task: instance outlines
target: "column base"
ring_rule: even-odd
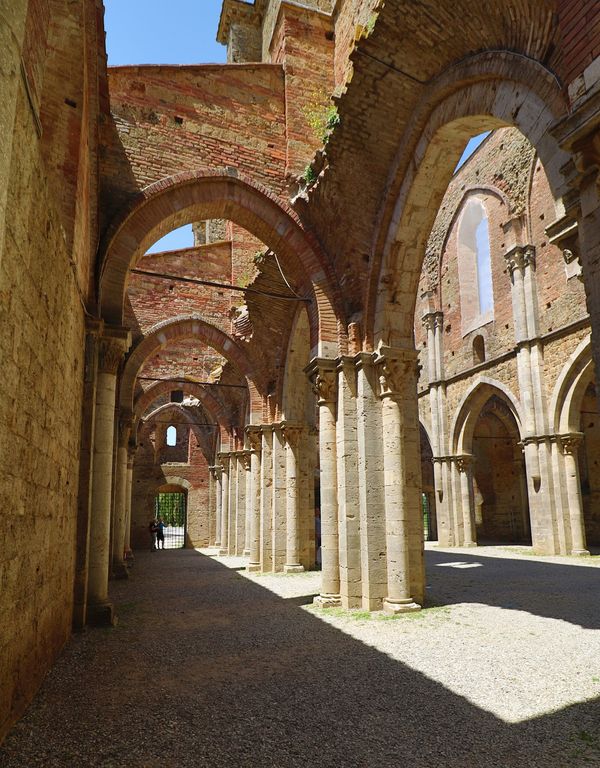
[[[244,549],[242,555],[242,556],[247,557],[251,556],[250,555],[250,550],[246,549]]]
[[[107,601],[106,603],[92,604],[88,604],[87,609],[86,623],[91,626],[99,627],[116,626],[118,619],[114,612],[114,607],[112,603]]]
[[[261,568],[260,563],[250,562],[247,566],[247,572],[257,572],[261,571]]]
[[[572,550],[570,554],[574,556],[590,556],[590,552],[589,551],[585,549],[581,550],[574,550],[576,549]]]
[[[218,551],[218,555],[221,556],[226,556],[229,554],[227,549],[221,549]]]
[[[129,574],[128,569],[124,562],[117,562],[112,564],[112,575],[114,579],[120,580],[129,578]]]
[[[221,542],[216,540],[213,546],[217,548],[220,548],[221,546]]]
[[[318,606],[322,608],[328,608],[337,607],[341,606],[341,596],[338,594],[330,594],[324,593],[314,597],[313,604]]]
[[[474,548],[478,546],[479,545],[475,542],[465,542],[459,546],[466,548]]]
[[[283,569],[283,573],[297,573],[304,572],[304,567],[300,564],[284,564]]]
[[[386,613],[395,614],[414,612],[420,611],[422,607],[410,598],[401,600],[389,599],[387,598],[383,600],[383,609]]]

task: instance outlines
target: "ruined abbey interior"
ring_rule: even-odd
[[[149,520],[164,517],[172,546],[241,558],[249,574],[321,572],[316,606],[406,616],[428,607],[424,543],[442,549],[525,544],[536,557],[587,557],[600,549],[600,415],[596,382],[600,365],[600,5],[596,0],[451,0],[223,0],[217,39],[226,47],[228,64],[107,66],[103,0],[0,0],[0,311],[2,484],[5,520],[0,562],[0,741],[19,720],[73,634],[115,625],[119,612],[112,599],[149,548]],[[194,246],[159,252],[150,248],[171,230],[192,224]],[[469,138],[487,132],[480,146],[457,170],[457,162]],[[425,765],[483,765],[449,760]]]

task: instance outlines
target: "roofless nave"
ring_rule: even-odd
[[[600,11],[592,0],[509,0],[492,8],[466,0],[430,5],[424,2],[225,0],[217,38],[228,47],[228,65],[106,67],[102,0],[18,0],[0,11],[2,85],[0,171],[1,364],[6,388],[0,402],[6,534],[2,555],[3,657],[0,733],[5,733],[22,713],[74,628],[113,622],[108,579],[127,576],[131,549],[149,547],[148,521],[157,513],[183,532],[185,545],[247,556],[251,572],[296,572],[322,565],[319,604],[393,613],[419,610],[426,603],[423,535],[449,547],[501,541],[530,543],[537,554],[584,554],[600,543],[600,439],[595,374],[600,357],[600,204],[597,180]],[[183,250],[146,254],[167,231],[193,223],[195,246]],[[494,131],[455,177],[455,164],[470,136]]]

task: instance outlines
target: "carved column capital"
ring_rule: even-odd
[[[228,471],[231,457],[231,452],[221,452],[216,455],[221,464],[222,471],[226,472]]]
[[[427,331],[432,330],[436,330],[443,327],[443,321],[444,317],[443,312],[439,311],[432,311],[428,312],[422,316],[422,323],[424,327]]]
[[[248,442],[252,451],[260,451],[262,446],[262,427],[257,425],[248,425],[245,429],[246,437],[247,435]]]
[[[251,467],[251,459],[252,451],[239,451],[238,454],[238,459],[245,471],[249,471]]]
[[[99,372],[116,375],[120,364],[131,343],[131,332],[125,328],[104,326],[103,334],[98,340],[98,364]]]
[[[304,430],[304,426],[302,425],[283,422],[281,428],[283,437],[287,445],[291,448],[296,448],[299,442],[301,436]]]
[[[535,270],[536,264],[536,251],[535,246],[531,245],[525,245],[523,248],[523,262],[525,268],[529,267],[533,270]]]
[[[509,273],[512,277],[515,271],[523,272],[525,265],[525,249],[521,246],[516,246],[503,255],[505,259]]]
[[[583,433],[577,432],[564,434],[559,436],[559,444],[563,453],[569,455],[576,455],[579,447],[583,439]]]
[[[337,399],[337,361],[323,358],[315,358],[305,370],[310,379],[313,391],[317,398],[318,406],[335,403]]]
[[[401,398],[408,390],[412,390],[416,386],[418,353],[412,349],[400,349],[381,346],[374,356],[374,363],[378,369],[381,390],[380,397]]]
[[[454,457],[459,472],[464,473],[468,472],[472,466],[474,459],[473,455],[469,454],[462,454]]]

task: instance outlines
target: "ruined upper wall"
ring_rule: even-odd
[[[112,119],[106,127],[106,148],[101,164],[103,186],[101,200],[106,223],[140,190],[158,180],[186,171],[205,172],[209,169],[230,168],[231,172],[249,176],[278,195],[282,195],[286,153],[284,90],[284,75],[281,66],[266,64],[240,65],[164,66],[133,66],[108,69]]]

